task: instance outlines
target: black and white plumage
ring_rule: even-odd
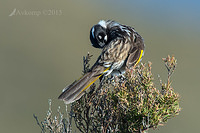
[[[145,45],[144,44],[143,39],[135,30],[135,29],[129,26],[124,25],[117,23],[118,22],[108,20],[108,21],[101,20],[100,22],[92,27],[90,33],[90,39],[92,44],[95,48],[99,48],[102,49],[101,55],[99,57],[96,62],[92,67],[90,71],[77,81],[72,84],[68,87],[65,88],[63,93],[58,98],[68,103],[66,104],[71,103],[77,100],[84,94],[86,89],[99,78],[102,76],[106,76],[110,74],[115,75],[123,74],[127,68],[133,67],[134,66],[138,64],[142,57],[144,53],[144,49]]]
[[[113,58],[111,57],[106,57],[111,59],[111,60],[104,63],[104,67],[105,66],[113,65],[111,70],[114,71],[112,74],[115,75],[119,72],[119,74],[122,73],[122,75],[125,71],[125,67],[131,68],[130,67],[135,65],[136,64],[141,60],[140,56],[143,56],[144,52],[144,48],[145,46],[143,40],[143,39],[135,30],[135,29],[129,26],[123,25],[118,23],[114,21],[109,20],[107,21],[101,20],[100,22],[92,27],[90,33],[90,39],[93,47],[103,49],[102,53],[106,53],[102,56],[106,56],[106,54],[110,56],[111,56],[113,52]],[[115,65],[119,63],[119,67],[114,68]],[[124,56],[126,58],[125,59],[120,58],[120,56]],[[122,68],[120,64],[124,64]],[[120,61],[116,61],[117,60],[121,60],[121,63]],[[116,59],[114,60],[112,62],[112,59]],[[117,62],[113,64],[112,63],[114,62]],[[115,51],[119,51],[119,53],[117,52]],[[120,71],[116,71],[116,70],[120,70]],[[141,53],[142,50],[142,55]]]

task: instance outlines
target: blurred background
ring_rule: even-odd
[[[93,48],[89,40],[89,31],[92,26],[102,19],[111,19],[130,26],[134,27],[139,34],[144,38],[146,46],[145,55],[142,62],[152,61],[155,80],[158,84],[158,73],[165,82],[167,77],[167,72],[161,58],[174,54],[178,61],[178,65],[173,77],[172,87],[181,95],[181,106],[182,110],[178,116],[168,121],[168,123],[158,129],[148,131],[151,133],[178,133],[199,132],[200,91],[199,84],[199,78],[200,72],[199,68],[200,30],[200,2],[191,0],[174,1],[172,0],[163,1],[153,0],[149,1],[121,0],[110,1],[102,0],[96,1],[84,0],[76,0],[72,1],[66,0],[55,1],[43,0],[19,0],[13,1],[11,0],[1,1],[0,8],[0,132],[5,133],[15,132],[20,133],[36,133],[41,131],[36,124],[33,114],[36,114],[41,121],[44,118],[48,109],[48,99],[51,98],[54,112],[60,105],[64,112],[65,107],[62,101],[56,100],[62,89],[76,79],[80,77],[82,70],[82,56],[84,56],[89,52],[94,55],[91,62],[93,64],[101,51]]]

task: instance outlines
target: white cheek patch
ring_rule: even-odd
[[[105,41],[107,41],[107,34],[104,38]]]

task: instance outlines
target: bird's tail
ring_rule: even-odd
[[[109,68],[106,68],[102,66],[97,66],[94,68],[89,72],[84,75],[78,80],[71,84],[71,85],[64,88],[62,94],[57,98],[61,100],[62,100],[67,104],[71,103],[81,98],[81,97],[90,86],[105,73]]]

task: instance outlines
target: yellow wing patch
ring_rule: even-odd
[[[139,63],[141,59],[143,54],[143,50],[141,50],[140,56],[137,62],[136,62],[135,66]]]
[[[80,96],[78,95],[80,94],[93,84],[96,80],[100,78],[106,71],[110,69],[110,67],[106,68],[102,74],[97,77],[90,83],[76,96]]]

